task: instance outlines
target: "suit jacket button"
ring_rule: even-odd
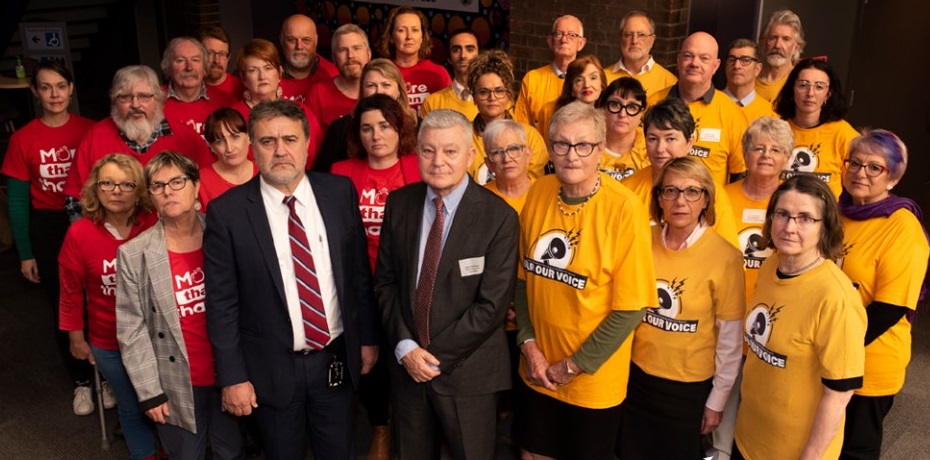
[[[159,338],[164,338],[165,336],[163,332],[159,332],[158,335]]]
[[[174,362],[176,361],[174,356],[169,356],[169,360],[170,362]]]

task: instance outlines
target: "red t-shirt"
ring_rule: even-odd
[[[58,258],[60,278],[59,327],[65,331],[85,330],[84,293],[87,297],[87,321],[88,341],[95,346],[108,350],[119,350],[116,333],[115,296],[116,286],[116,255],[119,247],[153,225],[158,220],[153,212],[138,215],[138,223],[133,226],[127,239],[118,241],[103,224],[96,224],[88,217],[81,218],[69,227]]]
[[[316,72],[305,78],[298,79],[290,77],[282,77],[280,84],[282,91],[282,97],[291,100],[304,104],[306,103],[306,96],[312,86],[316,83],[321,81],[330,80],[339,74],[337,67],[331,62],[318,55],[319,59]]]
[[[49,127],[39,119],[33,120],[11,136],[2,168],[2,173],[12,178],[30,183],[31,208],[46,210],[63,210],[64,200],[63,189],[78,146],[85,133],[94,125],[94,121],[71,113],[68,121],[60,127]]]
[[[359,209],[366,232],[368,247],[368,253],[372,270],[374,271],[378,250],[385,203],[389,193],[409,183],[421,181],[418,170],[409,163],[405,171],[403,162],[417,161],[415,156],[401,156],[400,160],[391,167],[381,170],[372,169],[366,161],[353,158],[333,163],[331,173],[346,176],[352,179],[356,187],[359,197]]]
[[[209,166],[200,168],[200,186],[198,198],[202,206],[202,212],[206,212],[208,204],[211,201],[237,185],[229,182],[221,176],[219,174],[214,167],[215,163]],[[253,161],[253,177],[258,174],[258,170]]]
[[[318,120],[314,114],[310,111],[306,105],[298,103],[303,109],[308,121],[310,136],[310,141],[308,144],[308,154],[307,163],[305,169],[309,171],[315,158],[323,137],[323,133]],[[232,106],[231,108],[239,112],[248,123],[251,108],[243,101]],[[249,157],[250,161],[254,159],[250,144]]]
[[[203,166],[211,164],[215,161],[215,157],[211,154],[204,140],[191,130],[177,126],[168,120],[172,135],[161,136],[142,154],[137,153],[129,147],[120,135],[117,126],[110,116],[92,126],[82,140],[76,151],[74,161],[65,184],[64,195],[76,198],[80,197],[81,190],[96,162],[110,153],[122,153],[130,155],[140,161],[144,166],[157,154],[165,150],[177,151],[193,159],[198,165]]]
[[[168,97],[164,103],[164,115],[173,129],[176,126],[191,130],[199,136],[203,136],[205,122],[212,113],[223,106],[213,99],[208,99],[201,98],[192,102],[185,102],[173,97]]]
[[[230,106],[243,99],[244,87],[240,78],[233,74],[227,72],[226,77],[222,83],[215,85],[206,84],[208,95],[212,100],[217,93],[222,93],[228,101],[228,103],[223,103],[223,101],[219,101],[224,106]]]
[[[215,372],[212,348],[208,339],[205,306],[205,291],[203,267],[203,250],[199,249],[188,253],[168,252],[172,276],[172,284],[178,309],[178,315],[189,362],[192,386],[212,386],[215,382]]]
[[[322,131],[325,133],[331,123],[337,119],[352,112],[358,100],[350,98],[340,91],[336,85],[333,79],[321,82],[312,86],[307,95],[307,106],[315,115],[321,124]]]
[[[443,67],[427,59],[421,60],[413,66],[409,67],[402,67],[398,66],[404,79],[410,108],[419,113],[419,107],[431,93],[437,92],[451,85],[452,81],[448,71]]]

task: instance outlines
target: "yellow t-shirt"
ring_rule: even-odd
[[[599,167],[600,171],[618,180],[622,181],[650,164],[649,160],[646,153],[644,135],[641,127],[637,127],[633,147],[631,151],[618,154],[605,148],[601,156]]]
[[[763,261],[772,254],[773,250],[762,246],[762,230],[765,223],[767,206],[770,200],[753,200],[746,195],[742,188],[743,181],[742,179],[724,187],[731,201],[733,217],[736,225],[739,245],[736,247],[742,251],[745,271],[745,286],[747,303],[752,296],[758,275],[758,271]]]
[[[856,285],[863,304],[868,307],[874,300],[915,310],[921,285],[926,271],[930,249],[919,222],[911,212],[905,209],[899,209],[886,218],[880,217],[860,221],[842,218],[845,232],[844,255],[840,262],[842,269]],[[905,317],[866,347],[864,386],[855,393],[865,396],[883,396],[894,395],[902,388],[911,353],[911,323]]]
[[[755,90],[758,95],[772,102],[774,102],[782,88],[785,84],[790,73],[789,71],[781,78],[770,83],[765,82],[758,78],[755,80]]]
[[[543,126],[540,121],[540,115],[545,105],[558,99],[565,80],[556,75],[551,63],[541,67],[527,72],[522,81],[519,95],[513,113],[514,119],[537,128],[540,132],[548,131],[548,125]]]
[[[647,213],[641,204],[623,185],[601,173],[599,190],[575,215],[567,216],[557,207],[557,195],[560,187],[557,177],[550,175],[537,180],[531,188],[521,215],[520,255],[526,278],[529,313],[537,345],[550,362],[556,362],[575,353],[612,310],[634,311],[657,304],[654,270]],[[626,395],[632,340],[628,339],[594,374],[583,373],[553,392],[541,387],[531,387],[536,391],[572,405],[596,409],[613,407],[621,403]],[[582,206],[563,206],[568,214]],[[519,372],[525,378],[522,363]]]
[[[747,117],[736,103],[722,91],[715,90],[709,104],[701,98],[687,105],[696,123],[695,140],[690,155],[700,159],[709,169],[716,185],[722,187],[729,182],[729,174],[738,174],[746,170],[741,147],[741,138],[748,125]],[[673,89],[678,90],[676,85],[650,96],[648,105],[651,106],[666,98]]]
[[[737,227],[731,212],[732,204],[725,189],[715,185],[715,223],[711,227],[722,237],[736,248],[740,248],[737,232]],[[649,165],[635,173],[621,183],[634,193],[648,209],[651,204],[653,187],[652,178],[653,165]],[[650,221],[652,226],[658,223]]]
[[[456,96],[451,86],[449,86],[428,96],[420,107],[420,114],[422,118],[431,111],[439,109],[449,109],[454,110],[464,115],[467,119],[472,120],[478,115],[478,108],[473,101],[465,101]]]
[[[812,173],[828,185],[837,200],[842,190],[841,175],[844,160],[848,157],[850,140],[860,135],[846,120],[825,123],[813,128],[803,128],[799,127],[789,120],[789,124],[795,136],[795,147],[792,152],[782,178],[786,179],[799,173]]]
[[[608,85],[615,80],[625,76],[631,76],[639,81],[648,95],[676,84],[678,81],[677,77],[658,63],[654,63],[649,71],[637,75],[633,75],[620,68],[616,64],[605,69]]]
[[[744,325],[744,338],[750,348],[744,365],[741,392],[741,404],[738,410],[735,432],[736,443],[747,460],[772,459],[798,459],[807,443],[823,391],[822,379],[835,380],[862,377],[864,370],[864,340],[867,318],[859,296],[848,277],[831,261],[827,261],[805,273],[790,279],[779,279],[775,273],[779,262],[777,252],[763,263],[752,300],[749,305]],[[842,421],[823,458],[838,458],[843,439],[844,425]]]
[[[706,380],[714,376],[717,338],[716,320],[728,321],[741,319],[745,311],[745,301],[741,254],[709,227],[691,247],[678,251],[667,249],[662,242],[662,227],[653,226],[652,245],[660,307],[648,309],[643,321],[635,331],[632,353],[632,361],[650,375],[681,382],[697,382]]]
[[[486,188],[505,201],[509,205],[519,214],[522,210],[525,204],[529,189],[522,195],[520,197],[514,198],[502,194],[497,185],[497,180],[491,181],[485,184]]]
[[[538,130],[545,141],[548,143],[549,139],[548,138],[549,124],[556,110],[556,100],[552,100],[544,105],[539,112],[537,116]]]
[[[761,98],[757,92],[756,96],[750,104],[742,107],[740,107],[744,114],[746,115],[748,123],[752,123],[755,120],[764,116],[768,116],[776,118],[780,118],[774,110],[772,103],[768,100],[762,97]]]
[[[527,137],[527,146],[530,150],[530,158],[528,166],[528,176],[534,180],[545,175],[545,167],[549,160],[548,150],[545,142],[540,135],[537,130],[526,124],[522,123],[525,129]],[[495,178],[489,169],[485,162],[486,155],[483,142],[482,137],[473,131],[473,143],[476,150],[476,154],[472,164],[467,171],[479,185],[484,185]]]

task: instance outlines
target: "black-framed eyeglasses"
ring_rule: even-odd
[[[858,173],[860,170],[864,168],[866,176],[872,178],[877,177],[887,170],[886,166],[872,163],[863,163],[853,159],[846,159],[844,162],[847,172],[854,174]]]
[[[691,202],[697,201],[706,193],[706,189],[697,187],[677,188],[679,187],[668,185],[670,186],[657,186],[656,188],[659,193],[660,200],[669,201],[673,201],[677,200],[679,196],[683,195],[686,201]]]
[[[605,107],[608,112],[614,114],[619,114],[624,111],[625,111],[628,116],[636,116],[644,110],[643,106],[637,103],[633,102],[624,105],[621,101],[613,100],[609,100],[605,102]]]
[[[231,53],[224,51],[213,52],[215,51],[207,51],[207,59],[210,60],[215,59],[213,58],[228,59]]]
[[[517,161],[523,153],[526,146],[525,144],[514,144],[502,149],[495,149],[487,152],[488,158],[494,163],[503,163],[506,157],[513,161]]]
[[[124,103],[132,103],[133,99],[137,100],[142,103],[148,103],[154,99],[155,95],[151,93],[137,93],[135,94],[117,94],[116,97],[117,101]]]
[[[566,156],[573,148],[579,157],[588,157],[594,152],[599,143],[581,142],[573,144],[568,142],[560,141],[555,141],[550,143],[551,148],[554,153],[559,156]]]
[[[98,188],[103,191],[113,191],[118,187],[120,191],[127,192],[131,192],[135,190],[137,186],[137,184],[133,182],[117,182],[106,180],[101,180],[96,183]]]
[[[571,32],[557,31],[550,32],[550,36],[557,40],[561,39],[566,36],[569,40],[573,41],[581,38],[581,35],[576,33]]]
[[[179,191],[185,188],[186,185],[190,178],[186,176],[180,176],[170,179],[167,183],[163,182],[152,182],[149,187],[149,192],[153,195],[160,195],[165,193],[165,188],[166,186],[175,191]]]
[[[773,211],[769,218],[775,223],[781,225],[786,225],[788,221],[793,220],[801,228],[808,228],[821,221],[824,219],[818,219],[806,213],[802,213],[796,216],[793,216],[785,210],[778,209]]]
[[[755,63],[759,63],[761,61],[751,56],[740,56],[728,55],[726,59],[726,65],[733,66],[737,61],[743,66],[749,66]]]
[[[475,95],[478,99],[485,100],[489,100],[493,93],[495,99],[503,99],[509,95],[509,89],[502,87],[498,87],[493,89],[483,88],[476,90]]]

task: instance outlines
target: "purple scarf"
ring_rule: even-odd
[[[905,209],[909,211],[920,221],[922,217],[922,213],[917,203],[910,199],[891,194],[886,198],[878,202],[866,205],[857,205],[853,204],[851,196],[845,190],[840,194],[839,205],[839,209],[843,216],[858,221],[865,220],[877,217],[889,217],[891,214],[900,209]],[[928,290],[928,278],[930,278],[930,266],[928,266],[928,271],[925,276],[921,286],[919,297],[919,301],[923,301],[927,298]],[[925,237],[930,241],[927,230],[922,227]]]

